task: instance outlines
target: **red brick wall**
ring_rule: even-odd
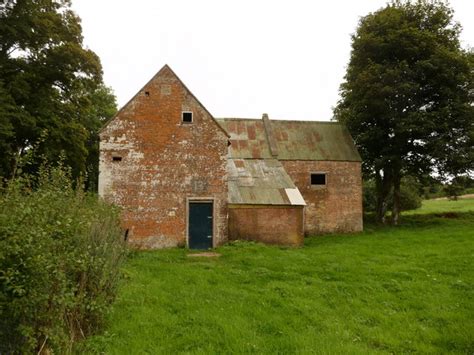
[[[229,239],[234,240],[251,240],[271,244],[298,246],[302,245],[304,240],[303,223],[303,208],[286,206],[285,207],[271,206],[250,206],[234,208],[229,206]]]
[[[215,218],[214,245],[222,244],[227,238],[227,185],[226,162],[228,138],[208,113],[168,67],[164,67],[119,113],[117,117],[101,132],[99,192],[105,199],[123,207],[123,227],[129,229],[129,241],[139,248],[159,248],[185,245],[187,240],[186,207],[186,198],[206,197],[214,199]],[[181,118],[182,111],[192,111],[194,123],[190,124],[182,123]],[[114,162],[112,156],[122,156],[122,161]]]
[[[300,191],[307,204],[305,211],[305,235],[339,232],[352,232],[361,231],[363,227],[362,216],[362,193],[361,164],[357,162],[319,161],[281,161],[285,169]],[[326,186],[311,186],[310,176],[311,172],[326,172]]]

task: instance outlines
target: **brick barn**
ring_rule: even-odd
[[[261,119],[214,118],[166,64],[100,131],[100,159],[99,194],[106,200],[123,208],[122,222],[131,244],[144,249],[183,246],[200,249],[218,246],[229,240],[244,239],[284,245],[301,245],[305,235],[338,232],[354,232],[362,230],[362,202],[361,159],[346,128],[339,123],[331,122],[270,120],[265,113]]]

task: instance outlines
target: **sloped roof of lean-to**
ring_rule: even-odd
[[[279,205],[304,206],[305,202],[299,191],[278,160],[274,159],[228,159],[228,204],[235,204],[258,205]]]
[[[346,127],[340,123],[334,122],[306,121],[276,120],[270,120],[272,139],[276,146],[278,154],[277,159],[282,160],[361,161],[360,156]],[[264,159],[272,157],[263,121],[259,119],[221,118],[217,122],[230,134],[231,148],[230,153],[233,158]]]

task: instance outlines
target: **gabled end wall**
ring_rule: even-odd
[[[187,200],[191,198],[203,198],[215,201],[215,227],[213,239],[214,246],[221,244],[227,239],[227,179],[226,164],[228,139],[227,135],[210,114],[169,67],[165,66],[137,93],[101,131],[100,158],[99,194],[106,200],[121,206],[123,210],[123,228],[129,230],[129,241],[135,246],[148,249],[165,247],[182,246],[186,245],[186,217]],[[182,123],[182,111],[189,111],[193,113],[193,123]]]

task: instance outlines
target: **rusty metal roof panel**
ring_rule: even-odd
[[[272,120],[271,123],[278,151],[278,159],[283,160],[323,160],[346,161],[361,161],[360,156],[348,131],[344,125],[336,122],[296,121],[286,121]]]
[[[225,118],[216,120],[228,132],[231,138],[230,156],[234,158],[267,159],[275,157],[280,160],[302,160],[361,161],[360,156],[348,131],[344,125],[336,122],[298,121],[270,120],[272,139],[276,146],[277,156],[272,156],[263,121],[258,119]]]
[[[217,119],[218,123],[227,131],[230,136],[230,141],[231,145],[229,151],[231,157],[236,158],[266,159],[272,157],[266,136],[266,134],[262,120],[250,119],[227,118],[225,119]]]
[[[275,159],[228,159],[228,203],[233,204],[268,205],[305,205],[304,200],[298,190],[280,162]],[[300,196],[300,198],[294,198],[295,194]]]

